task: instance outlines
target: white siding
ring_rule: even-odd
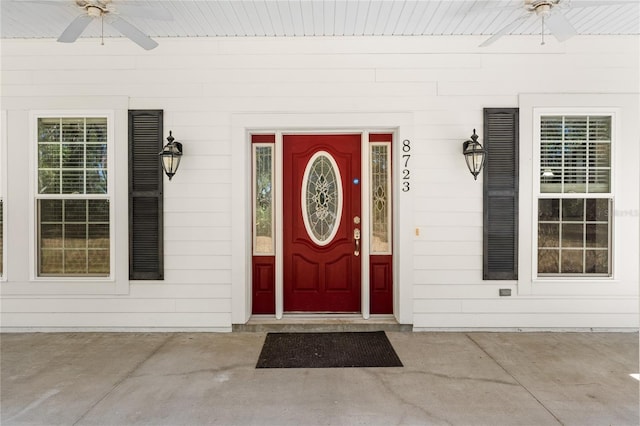
[[[395,194],[411,211],[404,211],[396,226],[402,268],[400,287],[399,318],[419,329],[460,328],[615,328],[638,327],[638,189],[639,179],[638,122],[627,118],[638,108],[639,39],[633,36],[576,37],[562,44],[539,45],[538,36],[503,38],[489,48],[477,48],[483,37],[412,37],[159,39],[160,47],[147,53],[126,40],[108,39],[105,46],[86,38],[68,46],[51,40],[2,40],[2,109],[7,111],[8,157],[9,166],[8,185],[8,281],[2,285],[2,328],[7,329],[170,329],[229,330],[245,300],[232,300],[238,295],[235,271],[234,246],[239,243],[234,231],[234,164],[243,164],[244,159],[234,159],[233,118],[239,114],[403,113],[412,115],[411,192]],[[475,128],[482,135],[483,107],[520,107],[523,94],[546,93],[558,104],[575,107],[565,95],[589,93],[613,103],[607,94],[631,94],[635,101],[625,103],[624,134],[633,137],[616,141],[618,178],[631,186],[616,198],[630,215],[620,217],[615,232],[618,266],[615,282],[598,281],[599,291],[581,291],[581,283],[566,285],[565,291],[531,292],[536,285],[529,273],[531,257],[520,256],[520,282],[482,281],[482,180],[474,182],[461,156],[461,144]],[[126,207],[126,109],[164,109],[164,129],[184,144],[185,154],[179,171],[171,182],[165,181],[165,281],[126,281],[126,228],[121,222],[118,236],[125,248],[117,254],[119,273],[114,291],[67,289],[64,283],[47,284],[30,282],[28,240],[30,224],[25,218],[28,208],[29,111],[42,109],[61,110],[103,109],[116,111],[116,142],[119,146],[118,210]],[[532,173],[520,175],[521,185],[531,186]],[[498,297],[499,288],[512,288],[512,297]],[[522,162],[528,161],[529,145],[521,145]]]

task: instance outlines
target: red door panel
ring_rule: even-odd
[[[323,312],[359,312],[361,308],[361,259],[355,253],[354,229],[361,227],[353,219],[361,216],[361,163],[361,134],[344,135],[283,135],[283,142],[283,217],[284,221],[283,238],[284,263],[283,276],[284,310],[289,312],[296,311]],[[310,160],[317,152],[324,152],[333,158],[337,167],[342,193],[342,203],[338,202],[335,193],[318,192],[313,205],[327,203],[327,198],[341,206],[332,222],[338,224],[336,233],[330,232],[320,238],[307,229],[303,215],[303,198],[307,196],[303,189],[305,171]],[[316,188],[322,187],[323,174],[319,179]],[[308,222],[315,223],[313,218]]]
[[[352,291],[353,282],[343,279],[343,277],[348,276],[353,266],[351,261],[353,256],[352,252],[346,254],[331,262],[327,262],[325,266],[326,284],[326,291],[331,292],[347,292]]]
[[[300,292],[310,291],[311,292],[316,292],[320,289],[319,284],[319,273],[320,269],[317,262],[306,259],[302,256],[295,254],[291,256],[292,264],[292,269],[293,275],[291,276],[291,280],[295,285],[295,289]]]

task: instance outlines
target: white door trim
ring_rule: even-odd
[[[370,207],[369,198],[370,194],[369,151],[369,130],[364,130],[361,134],[361,174],[360,178],[361,190],[361,221],[360,223],[361,235],[366,236],[366,239],[360,247],[361,257],[361,311],[363,319],[369,319],[370,315],[370,272],[369,268],[370,262],[370,243],[369,238],[370,234]]]
[[[276,160],[275,175],[276,190],[273,201],[281,206],[282,170],[282,133],[309,133],[314,134],[337,133],[361,133],[363,142],[363,159],[362,176],[368,176],[368,144],[368,131],[394,132],[396,140],[411,139],[413,132],[413,113],[390,113],[330,113],[308,114],[282,113],[242,113],[232,115],[231,143],[232,147],[232,197],[231,201],[232,217],[232,229],[231,304],[231,323],[236,324],[245,324],[251,316],[251,223],[252,210],[251,195],[251,152],[248,135],[254,131],[266,132],[271,129],[276,136],[275,156]],[[413,323],[412,300],[413,271],[411,254],[413,223],[412,197],[396,195],[394,201],[394,273],[394,314],[399,323],[409,324]],[[282,281],[282,251],[282,211],[276,213],[276,317],[281,318],[283,312]],[[369,255],[368,244],[363,244],[362,283],[369,283],[368,259]],[[363,285],[362,298],[362,313],[364,318],[369,318],[369,285]],[[368,236],[369,230],[368,202],[363,201],[362,233]],[[369,192],[368,179],[360,179],[363,183],[362,193],[365,198]],[[399,158],[395,153],[401,144],[395,143],[393,158]],[[394,183],[394,194],[402,194]]]

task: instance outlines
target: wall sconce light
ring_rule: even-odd
[[[477,142],[478,136],[474,130],[470,140],[463,142],[463,153],[468,167],[475,180],[477,180],[477,176],[482,170],[484,164],[486,152],[480,143]]]
[[[167,138],[168,142],[163,148],[159,155],[161,157],[162,165],[165,173],[168,177],[170,181],[176,172],[180,164],[181,156],[183,155],[182,146],[181,142],[174,141],[174,138],[172,136],[172,131]]]

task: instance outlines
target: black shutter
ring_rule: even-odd
[[[160,280],[164,278],[163,269],[163,173],[158,154],[162,150],[163,134],[163,110],[129,110],[129,278],[133,280]]]
[[[516,280],[518,276],[518,165],[519,113],[517,108],[484,108],[484,144],[487,154],[483,175],[484,187],[484,228],[483,279],[488,280]]]

